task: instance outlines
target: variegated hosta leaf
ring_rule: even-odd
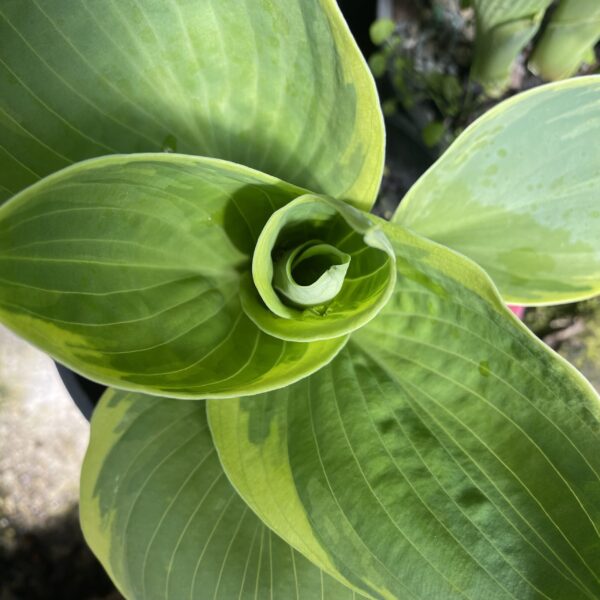
[[[396,252],[398,279],[396,290],[385,309],[369,324],[353,334],[347,346],[329,365],[291,387],[251,398],[209,401],[209,421],[221,462],[237,490],[262,519],[293,546],[334,575],[352,583],[374,598],[389,600],[512,599],[591,600],[600,596],[600,399],[576,371],[533,336],[505,307],[490,281],[477,266],[460,255],[392,225],[385,228]]]
[[[168,154],[103,157],[66,169],[25,190],[0,208],[0,321],[62,362],[93,379],[120,387],[179,397],[214,397],[248,394],[279,387],[308,374],[330,360],[345,342],[345,336],[309,344],[284,341],[262,332],[244,313],[240,304],[240,277],[250,270],[252,252],[262,228],[271,213],[305,191],[258,172],[219,160]]]
[[[476,40],[471,75],[475,81],[481,84],[490,95],[499,95],[508,85],[512,66],[519,53],[533,37],[539,28],[546,8],[551,4],[553,0],[473,0],[476,18]]]
[[[94,411],[91,429],[91,440],[83,467],[80,508],[82,525],[86,539],[121,592],[130,600],[293,600],[358,600],[361,596],[322,572],[268,529],[238,496],[222,470],[207,427],[204,402],[186,402],[109,390]]]
[[[600,38],[600,2],[596,0],[560,0],[535,47],[528,64],[529,68],[545,79],[555,80],[569,77],[577,71],[585,57],[586,53],[594,54],[593,47]]]
[[[80,160],[113,153],[154,152],[166,149],[227,159],[256,168],[321,193],[342,197],[368,210],[376,197],[383,165],[383,123],[373,80],[334,0],[80,0],[3,0],[0,6],[0,202],[39,179]]]
[[[393,220],[464,254],[479,263],[490,275],[507,301],[519,304],[559,303],[587,298],[600,293],[600,101],[600,77],[594,76],[556,83],[521,94],[495,107],[469,127],[434,165],[412,188],[402,202]]]

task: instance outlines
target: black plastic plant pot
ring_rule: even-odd
[[[59,374],[66,388],[73,400],[75,404],[82,414],[88,421],[90,420],[94,409],[100,398],[106,389],[106,386],[97,383],[87,379],[59,363],[55,363]]]

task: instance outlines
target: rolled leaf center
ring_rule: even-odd
[[[374,317],[386,303],[395,285],[396,271],[394,253],[376,218],[353,208],[343,201],[313,194],[306,194],[295,199],[273,213],[261,231],[254,249],[251,274],[243,280],[240,290],[242,305],[246,314],[258,327],[271,336],[291,341],[317,341],[344,336],[362,326]]]
[[[294,305],[301,307],[309,307],[327,303],[334,299],[342,288],[345,276],[349,268],[351,257],[330,244],[324,243],[317,240],[312,240],[286,252],[274,261],[273,285],[283,298],[284,303],[287,299]]]

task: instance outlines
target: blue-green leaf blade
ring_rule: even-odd
[[[6,0],[0,9],[0,199],[6,198],[48,174],[79,160],[112,153],[155,152],[168,148],[184,153],[217,157],[245,164],[315,191],[341,197],[369,209],[378,190],[383,165],[383,125],[374,83],[334,0],[221,1],[159,0],[68,3],[60,1]]]
[[[469,127],[437,162],[417,182],[402,201],[392,220],[464,254],[479,263],[490,275],[506,300],[518,304],[547,304],[580,300],[600,293],[600,148],[596,140],[600,137],[600,77],[592,76],[551,84],[521,94],[495,107]]]

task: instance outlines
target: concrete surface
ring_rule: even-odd
[[[77,503],[79,474],[89,434],[89,425],[79,412],[66,391],[51,359],[4,328],[0,327],[0,539],[8,540],[10,530],[27,530],[39,527],[70,510]]]

